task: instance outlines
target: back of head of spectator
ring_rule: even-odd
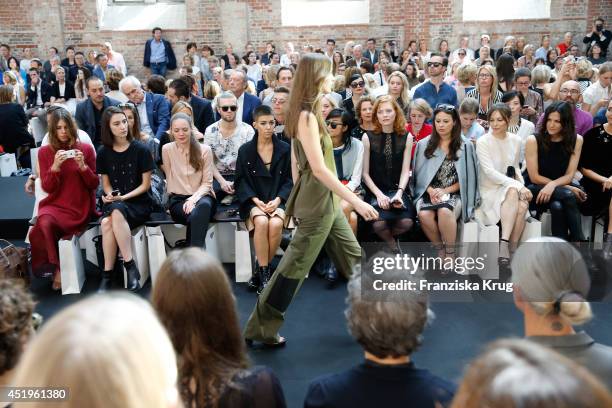
[[[350,333],[363,349],[367,358],[372,356],[376,359],[397,358],[405,358],[411,355],[421,343],[423,331],[427,323],[430,314],[427,296],[424,292],[410,291],[397,295],[391,293],[385,294],[383,299],[368,299],[364,297],[365,274],[358,268],[350,279],[348,285],[347,308],[345,313]],[[385,270],[385,279],[393,280],[392,276],[401,274],[398,270]]]
[[[507,90],[511,89],[513,85],[514,81],[514,63],[515,61],[513,56],[509,54],[504,53],[497,59],[496,66],[497,79],[499,83],[500,82],[505,83]]]
[[[14,93],[12,85],[1,85],[0,88],[0,104],[12,103],[13,101],[14,96],[13,91]]]
[[[21,281],[10,279],[4,279],[0,281],[0,386],[6,386],[11,385],[13,370],[16,366],[24,350],[24,346],[28,341],[33,333],[32,322],[32,316],[34,308],[34,302],[30,294]]]
[[[106,75],[106,82],[108,86],[111,91],[119,91],[119,83],[123,78],[124,77],[122,73],[118,70],[114,69],[109,69]]]
[[[470,62],[466,62],[468,63],[463,63],[458,67],[457,72],[457,78],[461,85],[466,86],[474,86],[476,79],[477,68],[475,64]]]
[[[593,408],[612,406],[612,398],[606,388],[587,370],[549,349],[526,340],[513,339],[515,340],[501,340],[489,345],[483,354],[471,363],[455,396],[451,408],[475,408],[486,407],[509,408],[570,408],[574,407]]]
[[[210,101],[214,100],[216,96],[220,93],[221,93],[221,88],[219,84],[215,81],[211,80],[206,83],[206,84],[203,89],[203,97],[208,100]]]
[[[154,74],[149,77],[147,81],[146,86],[149,92],[156,94],[165,95],[167,90],[165,83],[165,78],[160,75]]]
[[[183,399],[201,406],[215,405],[224,389],[235,387],[231,380],[234,375],[249,365],[239,323],[235,299],[232,293],[231,285],[221,264],[212,256],[198,248],[193,247],[185,250],[171,252],[160,269],[152,294],[152,303],[166,328],[179,355],[179,374]],[[195,391],[190,386],[190,382],[195,382]]]
[[[535,86],[549,83],[552,76],[552,72],[551,68],[546,65],[539,65],[534,67],[532,71],[531,70],[532,84]]]
[[[585,59],[580,59],[576,64],[576,79],[578,80],[582,79],[586,79],[590,80],[592,77],[594,72],[593,69],[593,64],[589,60]]]
[[[132,295],[115,294],[91,297],[65,308],[44,325],[38,334],[28,346],[18,367],[15,378],[15,385],[22,387],[60,387],[69,389],[69,399],[62,403],[62,407],[85,407],[92,408],[112,406],[130,408],[142,407],[159,408],[176,407],[180,402],[176,387],[177,378],[176,357],[169,338],[149,304],[144,300]],[[45,407],[49,402],[26,404],[30,407]]]

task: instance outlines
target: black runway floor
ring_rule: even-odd
[[[280,333],[288,339],[287,347],[279,350],[254,349],[249,351],[253,363],[270,366],[280,379],[289,407],[301,407],[309,381],[322,374],[344,370],[361,361],[363,357],[362,350],[347,332],[344,316],[346,290],[344,282],[330,291],[325,281],[311,273],[286,314],[286,322]],[[460,380],[465,364],[471,360],[487,342],[503,337],[521,337],[523,332],[521,315],[510,302],[502,303],[433,303],[431,307],[436,317],[425,331],[423,345],[412,357],[419,367],[427,368],[436,374],[456,382]],[[61,296],[51,290],[49,281],[37,280],[33,283],[33,291],[38,301],[37,311],[47,319],[64,307],[95,292],[99,279],[96,269],[91,264],[87,269],[88,277],[82,294]],[[584,328],[599,342],[610,345],[612,341],[612,304],[592,304],[596,318]],[[246,285],[234,283],[233,287],[237,300],[241,324],[245,323],[255,303],[256,295],[246,290]],[[148,297],[150,290],[150,280],[140,293],[143,297]],[[233,265],[225,265],[231,278]]]

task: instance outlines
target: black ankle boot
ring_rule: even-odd
[[[260,266],[258,269],[258,273],[260,282],[259,287],[257,293],[260,294],[264,289],[271,277],[271,273],[270,268],[269,266]]]
[[[333,288],[338,279],[338,273],[336,268],[332,261],[325,272],[325,278],[328,282],[328,286],[329,288]]]
[[[103,293],[108,291],[112,289],[112,278],[113,272],[112,270],[110,271],[103,271],[102,274],[102,278],[98,289],[98,293]]]
[[[257,273],[254,273],[248,282],[247,287],[249,291],[258,291],[260,287],[260,280],[259,271],[255,272]]]
[[[127,289],[130,291],[136,291],[140,289],[140,284],[139,282],[140,278],[140,274],[134,260],[127,262],[124,261],[124,266],[126,270],[127,274]]]

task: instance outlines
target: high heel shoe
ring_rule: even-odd
[[[274,342],[256,342],[258,343],[264,348],[273,348],[271,349],[285,347],[286,343],[287,343],[287,339],[281,336],[280,335],[278,341]],[[255,346],[255,342],[253,339],[245,338],[245,344],[250,348],[254,348]]]
[[[509,267],[511,262],[510,258],[505,256],[498,256],[498,266],[505,268]],[[509,255],[509,240],[503,239],[500,238],[500,253],[502,244],[503,246],[502,242],[506,244],[508,247],[508,253]]]
[[[98,293],[104,293],[112,289],[112,278],[113,270],[109,270],[111,271],[103,271],[102,274],[102,278],[98,289]]]
[[[141,277],[137,266],[133,260],[127,262],[124,261],[124,265],[126,270],[127,276],[127,289],[132,292],[136,291],[140,289],[140,285],[139,281]]]

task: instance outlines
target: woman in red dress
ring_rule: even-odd
[[[39,150],[38,159],[42,189],[49,195],[39,203],[36,225],[30,232],[30,239],[32,254],[32,267],[35,274],[45,276],[53,275],[53,288],[57,290],[61,289],[60,262],[58,252],[58,240],[81,232],[95,212],[95,192],[99,182],[96,172],[95,152],[92,146],[80,142],[77,135],[77,128],[74,120],[68,111],[61,109],[53,112],[49,124],[49,145],[43,147]]]

